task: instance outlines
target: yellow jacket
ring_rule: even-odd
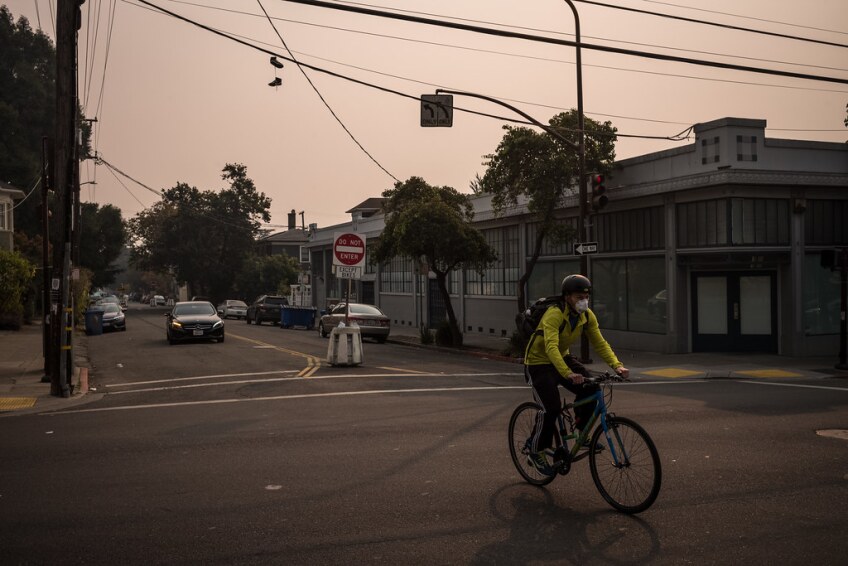
[[[585,328],[588,340],[598,355],[613,369],[623,366],[601,334],[596,316],[591,310],[579,315],[576,325],[572,328],[566,315],[556,306],[551,306],[543,315],[537,330],[541,330],[544,334],[532,336],[525,353],[525,365],[532,365],[553,364],[562,376],[566,377],[572,373],[562,358],[569,353],[570,346],[578,341]],[[566,313],[570,310],[566,305]],[[562,326],[562,333],[558,332]]]

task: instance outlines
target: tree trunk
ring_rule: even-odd
[[[454,310],[450,298],[450,294],[448,290],[446,282],[449,271],[442,272],[433,270],[437,277],[437,283],[445,304],[449,322],[452,340],[452,344],[455,348],[462,345],[462,334],[458,326]]]

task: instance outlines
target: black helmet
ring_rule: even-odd
[[[562,282],[562,296],[575,292],[582,293],[591,293],[592,285],[590,280],[586,277],[582,275],[574,274],[565,277]]]

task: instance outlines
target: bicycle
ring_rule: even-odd
[[[536,402],[525,402],[517,407],[511,417],[508,430],[510,453],[517,470],[528,483],[539,486],[547,485],[559,475],[568,475],[572,464],[588,457],[594,484],[606,502],[621,512],[633,514],[646,510],[654,503],[660,491],[662,475],[660,459],[656,447],[647,432],[633,420],[608,412],[612,399],[612,383],[628,381],[616,374],[595,372],[589,372],[595,375],[583,379],[585,384],[599,384],[599,389],[594,394],[577,402],[563,404],[563,408],[557,419],[557,429],[554,435],[555,449],[546,451],[549,456],[553,456],[555,473],[551,475],[542,474],[530,461],[530,440],[542,409]],[[576,433],[571,411],[575,408],[593,402],[597,403],[586,427]],[[589,438],[588,449],[581,450]]]

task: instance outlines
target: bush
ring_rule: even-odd
[[[422,324],[419,329],[420,333],[420,338],[421,344],[425,345],[429,345],[433,343],[434,339],[432,332],[424,325]]]
[[[450,321],[445,320],[440,323],[436,330],[435,339],[437,345],[449,347],[462,347],[462,334],[457,327],[453,327],[455,332],[452,332]],[[454,335],[456,335],[458,343],[454,343]]]
[[[84,325],[84,314],[89,305],[89,300],[91,289],[91,281],[93,273],[89,270],[85,268],[79,268],[79,279],[72,282],[71,292],[72,292],[74,304],[74,317],[75,325]]]
[[[0,328],[19,330],[22,323],[24,312],[23,298],[35,275],[35,266],[18,253],[0,250]]]

